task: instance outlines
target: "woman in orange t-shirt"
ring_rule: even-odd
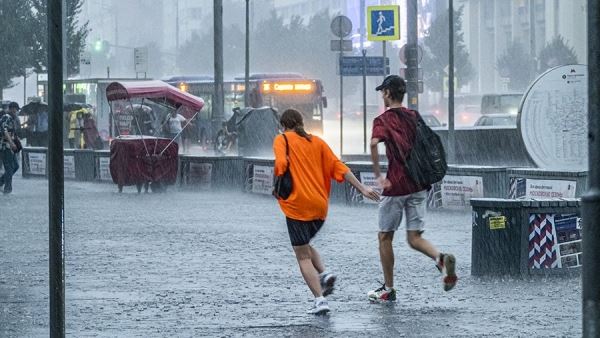
[[[341,183],[346,180],[366,197],[377,201],[379,196],[374,190],[360,183],[347,166],[340,161],[323,140],[316,136],[307,134],[304,129],[302,116],[297,110],[289,109],[282,114],[280,122],[284,129],[284,136],[280,135],[275,138],[273,146],[275,155],[275,176],[282,176],[288,167],[288,162],[293,184],[293,190],[286,200],[278,199],[279,204],[286,217],[286,221],[291,242],[302,274],[308,286],[315,297],[315,305],[308,312],[314,314],[322,314],[328,312],[329,308],[325,297],[332,292],[336,277],[330,273],[326,272],[318,252],[309,243],[322,227],[328,211],[328,200],[332,178]],[[286,138],[288,143],[289,157],[289,163],[286,157]]]

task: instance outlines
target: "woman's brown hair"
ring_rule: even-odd
[[[310,141],[311,139],[311,135],[307,133],[304,129],[302,114],[298,111],[294,109],[287,109],[282,113],[280,120],[281,125],[285,128],[290,130],[294,130],[298,135],[305,138]]]

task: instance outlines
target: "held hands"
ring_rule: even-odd
[[[379,201],[380,196],[378,195],[380,194],[370,187],[367,186],[363,184],[361,184],[361,186],[360,191],[363,196],[374,201]]]

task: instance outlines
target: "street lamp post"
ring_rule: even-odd
[[[588,191],[582,197],[582,216],[584,236],[583,240],[583,290],[582,295],[583,331],[583,337],[598,337],[600,333],[600,212],[600,83],[596,80],[600,74],[600,40],[597,36],[600,32],[600,3],[596,1],[587,1],[588,16],[587,20],[588,28],[588,149],[589,156]]]
[[[213,130],[218,130],[224,117],[224,99],[223,76],[223,0],[213,0],[214,12],[214,87],[213,122]]]
[[[448,163],[455,163],[455,123],[454,100],[455,84],[454,79],[455,75],[454,68],[454,23],[453,0],[449,0],[449,7],[448,11],[449,19],[449,54],[448,77],[448,147],[447,151],[448,157]]]
[[[250,34],[249,23],[250,18],[249,11],[249,0],[246,0],[245,15],[245,75],[244,98],[244,104],[247,108],[249,104],[249,72],[250,64],[249,66],[250,61],[249,50],[249,32]]]
[[[66,66],[63,62],[63,5],[63,0],[48,0],[47,6],[48,42],[48,80],[49,136],[48,159],[49,171],[48,175],[49,197],[49,306],[50,337],[65,337],[65,310],[64,245],[64,226],[63,222],[64,210],[64,169],[63,138],[63,70]]]

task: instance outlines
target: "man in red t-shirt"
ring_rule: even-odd
[[[394,254],[392,245],[394,234],[398,229],[405,212],[406,220],[407,241],[412,248],[428,256],[434,260],[438,269],[443,273],[443,282],[444,290],[448,291],[455,286],[457,278],[455,272],[455,259],[453,255],[440,253],[436,247],[422,237],[424,230],[424,219],[428,186],[422,187],[418,186],[407,172],[404,159],[410,153],[415,137],[417,113],[402,106],[402,102],[406,91],[405,81],[397,75],[389,75],[376,90],[381,92],[384,103],[388,110],[374,119],[371,143],[371,152],[374,173],[378,183],[383,190],[380,201],[378,214],[379,232],[379,248],[385,283],[379,288],[368,293],[370,301],[394,301],[396,297],[396,291],[393,284]],[[381,141],[385,143],[388,162],[388,169],[385,177],[381,175],[379,162],[378,145]]]

